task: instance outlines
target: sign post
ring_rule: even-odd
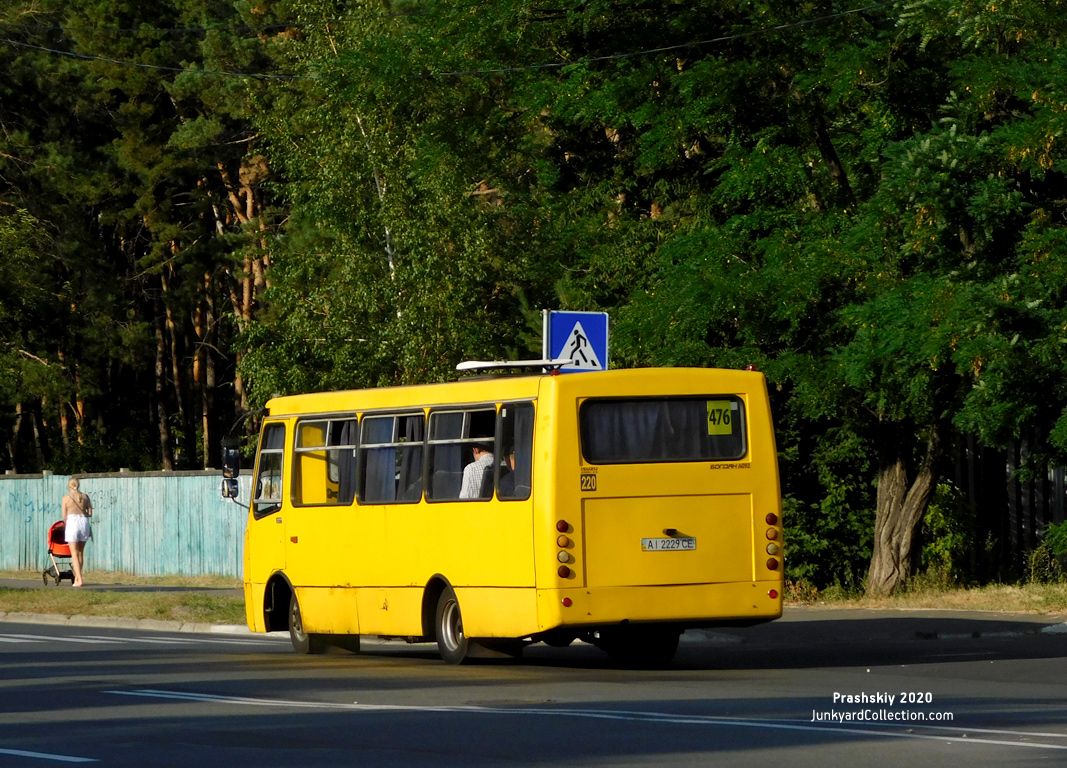
[[[603,312],[568,312],[543,310],[543,354],[546,359],[568,359],[572,362],[562,366],[561,370],[570,372],[607,370],[609,361],[608,326],[608,314]]]

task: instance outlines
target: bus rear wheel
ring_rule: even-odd
[[[668,627],[655,627],[629,626],[602,630],[596,643],[599,648],[607,653],[614,663],[629,668],[660,668],[668,665],[676,654],[680,638],[680,630]]]
[[[325,644],[319,636],[306,633],[303,629],[301,613],[297,597],[294,591],[291,597],[288,618],[288,625],[291,642],[295,651],[302,654],[316,654],[323,653],[325,649]]]
[[[451,664],[461,664],[468,660],[472,641],[464,635],[461,610],[453,588],[449,586],[443,591],[438,602],[435,621],[436,637],[439,652],[444,661]]]

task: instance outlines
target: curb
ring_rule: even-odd
[[[204,623],[169,621],[150,619],[127,619],[98,616],[78,615],[42,614],[15,612],[0,612],[0,621],[15,623],[23,623],[78,627],[104,627],[150,631],[208,634],[253,634],[245,625],[215,625]]]
[[[940,633],[935,631],[931,632],[916,632],[916,638],[923,640],[949,640],[991,638],[1010,638],[1028,636],[1055,634],[1067,634],[1067,622],[1055,624],[1023,631],[994,631],[988,632],[976,631],[969,633]]]

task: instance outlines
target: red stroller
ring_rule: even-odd
[[[47,585],[49,578],[53,578],[57,587],[63,579],[69,579],[73,584],[74,574],[70,567],[71,555],[70,547],[65,541],[65,523],[60,521],[55,523],[50,527],[48,535],[48,552],[52,565],[42,573],[43,583]],[[68,567],[64,569],[56,558],[66,558]]]

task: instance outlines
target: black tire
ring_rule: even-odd
[[[569,646],[577,639],[577,635],[574,631],[561,628],[557,628],[546,632],[540,636],[540,640],[551,647],[558,648],[564,648]]]
[[[615,664],[628,668],[638,668],[653,669],[668,666],[676,653],[680,638],[680,630],[667,627],[650,627],[630,626],[601,631],[597,646],[606,652]]]
[[[437,645],[442,659],[449,664],[462,664],[468,661],[471,642],[465,635],[463,631],[462,616],[458,600],[453,589],[449,586],[444,591],[438,601],[435,624]]]
[[[360,635],[346,635],[338,634],[336,635],[319,635],[323,644],[329,648],[356,654],[361,653],[361,648]]]
[[[302,619],[299,604],[295,592],[291,595],[288,618],[288,625],[291,642],[295,651],[302,654],[315,654],[324,653],[325,645],[319,636],[303,632]]]
[[[497,638],[482,638],[476,641],[470,641],[485,649],[491,653],[500,654],[513,658],[520,658],[527,643],[519,639]]]

